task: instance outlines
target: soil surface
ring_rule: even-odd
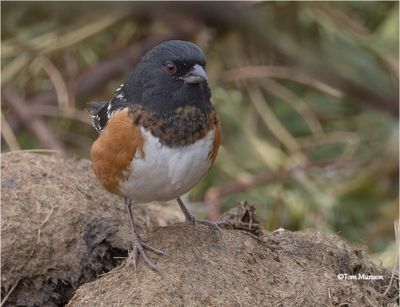
[[[251,306],[394,306],[398,304],[399,277],[388,269],[376,265],[369,259],[365,248],[351,245],[334,235],[308,230],[297,232],[282,230],[267,232],[261,229],[253,206],[241,201],[234,209],[223,215],[220,230],[200,224],[190,225],[182,222],[182,214],[176,210],[176,205],[156,204],[137,206],[134,212],[146,242],[166,253],[162,256],[147,253],[157,263],[160,273],[153,271],[140,259],[136,272],[127,252],[130,241],[127,215],[120,199],[105,192],[94,177],[89,161],[83,160],[63,160],[52,156],[22,153],[2,155],[2,260],[2,298],[7,300],[5,306],[63,306],[69,301],[68,306]],[[338,279],[338,274],[347,274],[359,279]],[[359,274],[381,278],[376,280],[362,280]]]
[[[266,234],[258,239],[249,233],[233,229],[223,229],[218,233],[210,227],[199,225],[193,226],[181,223],[175,225],[159,228],[152,232],[149,238],[149,244],[166,252],[165,256],[152,256],[156,261],[161,273],[153,272],[142,260],[136,273],[129,260],[119,267],[95,281],[84,285],[78,290],[68,305],[69,307],[88,306],[335,306],[387,306],[398,294],[398,285],[393,286],[386,296],[382,296],[389,283],[391,272],[372,263],[362,249],[351,246],[335,236],[323,234],[309,230],[300,232],[280,231]],[[383,276],[383,280],[337,280],[338,273],[377,275]]]
[[[94,175],[89,160],[64,160],[50,155],[26,153],[10,153],[2,155],[1,168],[2,209],[1,222],[1,266],[2,298],[8,295],[5,306],[62,306],[67,303],[74,291],[83,283],[91,281],[120,264],[127,255],[130,247],[130,232],[128,218],[122,199],[107,192],[101,187]],[[133,211],[140,229],[143,234],[159,226],[163,226],[183,220],[183,216],[179,211],[176,204],[149,204],[145,206],[136,206]]]

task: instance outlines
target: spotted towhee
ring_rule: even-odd
[[[99,180],[108,191],[123,197],[128,212],[132,230],[133,260],[135,266],[140,254],[150,267],[157,270],[154,263],[145,253],[146,249],[161,255],[162,252],[142,242],[132,216],[131,207],[133,203],[145,203],[153,201],[165,201],[176,199],[185,216],[187,222],[193,224],[197,222],[207,224],[212,222],[196,220],[181,200],[180,196],[192,189],[207,173],[216,158],[221,136],[220,123],[216,112],[210,100],[211,95],[205,70],[205,58],[201,49],[193,43],[184,41],[172,40],[160,44],[145,54],[128,78],[116,91],[111,101],[104,103],[94,103],[90,109],[94,126],[100,135],[91,148],[91,157],[95,173]]]

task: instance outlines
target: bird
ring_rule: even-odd
[[[206,60],[203,50],[193,42],[178,40],[169,40],[159,44],[146,53],[133,69],[126,81],[121,84],[110,101],[93,103],[88,107],[92,117],[92,124],[100,134],[91,147],[90,155],[95,175],[106,190],[122,197],[128,214],[132,236],[133,263],[136,270],[138,261],[141,256],[151,269],[158,271],[157,265],[146,253],[152,252],[158,255],[165,255],[162,251],[144,242],[139,234],[132,211],[134,205],[148,203],[154,201],[165,201],[176,200],[185,217],[186,222],[193,225],[199,223],[218,228],[216,224],[210,221],[196,219],[186,206],[181,197],[197,185],[202,178],[206,175],[216,159],[221,140],[221,124],[217,113],[211,101],[211,93],[206,72]]]

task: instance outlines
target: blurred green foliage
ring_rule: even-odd
[[[215,165],[208,176],[190,195],[191,202],[201,201],[210,187],[218,187],[267,173],[289,173],[283,178],[277,178],[225,196],[218,201],[223,211],[231,207],[241,198],[255,204],[266,229],[285,228],[295,230],[310,227],[337,233],[350,241],[367,244],[371,252],[380,254],[385,265],[392,265],[393,251],[395,246],[393,224],[398,215],[398,129],[399,11],[397,2],[201,2],[194,3],[154,2],[2,2],[2,87],[10,88],[26,100],[32,113],[43,120],[49,129],[63,145],[68,155],[87,157],[96,134],[83,110],[87,101],[110,99],[114,90],[127,76],[127,72],[111,78],[106,84],[83,98],[73,99],[73,87],[87,71],[124,48],[141,44],[147,39],[165,33],[185,33],[185,38],[195,41],[205,49],[208,59],[207,67],[214,100],[223,124],[223,144]],[[8,151],[14,135],[18,147],[24,149],[41,148],[40,142],[9,105],[3,102],[2,108],[3,122],[11,128],[11,133],[2,125],[2,151]],[[50,107],[32,98],[56,89],[59,103]],[[63,100],[63,89],[70,94]],[[205,210],[206,206],[199,206],[197,210]]]

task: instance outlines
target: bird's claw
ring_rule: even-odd
[[[193,225],[200,224],[204,225],[208,227],[210,227],[215,231],[219,233],[221,230],[221,229],[218,222],[215,222],[207,220],[199,220],[194,217],[195,216],[190,216],[190,218],[185,220],[187,221],[186,222]]]
[[[142,242],[139,240],[133,240],[132,245],[133,243],[133,264],[136,271],[137,269],[137,265],[139,258],[139,256],[141,256],[149,267],[153,270],[157,272],[161,272],[157,266],[147,255],[145,251],[146,250],[150,251],[158,255],[165,255],[165,253],[147,244]]]

